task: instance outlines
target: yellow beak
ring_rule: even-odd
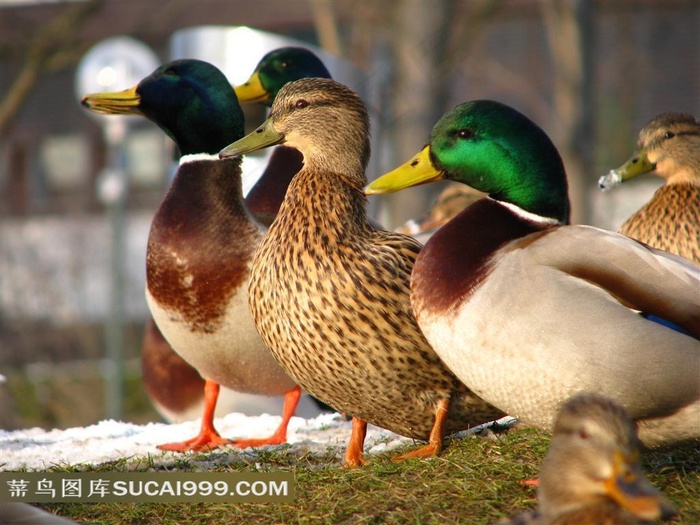
[[[370,195],[390,193],[414,186],[444,179],[444,172],[438,170],[434,167],[430,158],[430,147],[426,146],[419,153],[406,163],[395,169],[381,176],[365,187],[364,192],[366,195]]]
[[[606,490],[613,500],[632,514],[643,520],[655,521],[661,519],[666,519],[676,514],[676,510],[669,500],[646,479],[637,464],[636,456],[627,456],[617,450],[614,458],[613,475],[605,483]]]
[[[265,103],[269,101],[270,97],[270,93],[265,90],[261,83],[259,75],[257,72],[252,74],[248,80],[243,84],[233,87],[237,97],[240,102],[258,102]]]
[[[137,85],[131,88],[123,91],[117,92],[97,93],[84,96],[81,102],[83,106],[94,112],[109,115],[117,114],[126,115],[143,115],[142,111],[139,109],[140,101],[140,96],[136,93]]]

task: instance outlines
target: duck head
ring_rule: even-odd
[[[574,509],[610,500],[641,520],[667,519],[675,514],[675,509],[665,496],[652,485],[643,474],[639,461],[639,449],[634,423],[621,406],[605,397],[587,393],[576,395],[563,405],[556,420],[550,449],[544,461],[540,477],[539,496],[542,513],[552,518]]]
[[[599,179],[599,187],[606,190],[638,176],[647,173],[658,176],[674,183],[686,181],[700,185],[700,123],[691,115],[680,113],[665,113],[652,120],[640,131],[635,151],[625,163]]]
[[[244,135],[244,116],[232,87],[222,72],[211,64],[200,60],[187,59],[173,61],[163,65],[130,89],[118,92],[90,94],[82,98],[82,105],[98,113],[114,115],[141,115],[153,121],[176,142],[183,155],[201,153],[216,154],[223,146]]]
[[[498,102],[486,100],[479,100],[461,104],[443,116],[433,128],[427,145],[413,158],[398,168],[378,178],[364,189],[367,195],[393,192],[401,189],[442,179],[448,179],[464,183],[487,194],[493,199],[515,205],[528,212],[565,222],[569,220],[569,205],[566,175],[561,158],[556,148],[544,131],[532,121],[514,109]]]
[[[238,156],[278,144],[283,144],[297,149],[303,154],[305,167],[330,171],[340,174],[354,174],[363,178],[370,153],[369,134],[369,117],[365,106],[360,97],[349,88],[330,79],[306,78],[285,84],[276,97],[267,120],[253,132],[223,149],[219,154],[223,158]]]
[[[240,102],[258,102],[267,106],[271,106],[279,91],[286,83],[304,78],[318,77],[323,78],[330,78],[331,76],[324,64],[314,53],[307,49],[298,47],[284,47],[267,53],[259,62],[254,72],[246,82],[234,88]]]

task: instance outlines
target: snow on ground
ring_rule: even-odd
[[[152,423],[144,425],[106,420],[87,427],[62,430],[46,430],[38,428],[10,431],[0,430],[0,470],[11,471],[20,469],[44,470],[54,465],[64,466],[81,464],[96,465],[125,458],[135,461],[147,457],[151,463],[167,465],[182,454],[158,451],[156,445],[174,441],[181,441],[195,436],[199,428],[199,420],[176,424]],[[336,451],[337,460],[340,465],[351,430],[351,424],[337,414],[324,414],[312,419],[293,418],[290,422],[288,432],[289,450],[303,454],[327,455],[330,448]],[[248,416],[238,413],[232,413],[214,422],[222,436],[234,439],[264,437],[272,434],[282,419],[277,415]],[[386,451],[414,441],[369,425],[364,452],[371,454]],[[238,454],[248,458],[255,458],[256,451],[250,449],[240,451],[232,446],[220,450],[227,454],[211,454],[226,463],[231,461],[233,455]]]

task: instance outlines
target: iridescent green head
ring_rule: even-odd
[[[532,121],[514,109],[498,102],[486,100],[478,100],[459,105],[440,119],[433,129],[428,144],[422,152],[401,167],[377,179],[365,189],[368,194],[386,193],[440,179],[449,179],[461,182],[486,193],[493,199],[513,204],[529,212],[565,223],[569,218],[568,186],[563,162],[556,148],[544,131]]]
[[[83,97],[82,104],[93,111],[106,114],[142,115],[154,122],[176,142],[182,154],[206,153],[215,154],[223,147],[244,135],[244,116],[231,85],[223,73],[213,65],[200,60],[186,59],[173,61],[160,67],[132,88],[121,92],[92,94]]]

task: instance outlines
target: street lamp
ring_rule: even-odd
[[[97,196],[105,208],[111,227],[110,302],[109,314],[105,322],[105,357],[102,371],[105,382],[105,417],[120,420],[123,415],[124,347],[124,269],[121,258],[125,248],[125,206],[128,189],[128,178],[125,169],[125,157],[124,142],[131,120],[130,116],[109,116],[88,112],[102,127],[108,150],[107,161],[97,180]],[[81,60],[78,66],[75,79],[76,94],[79,102],[85,94],[98,92],[115,91],[130,88],[158,67],[159,59],[148,46],[130,37],[118,36],[101,41],[91,48]]]

